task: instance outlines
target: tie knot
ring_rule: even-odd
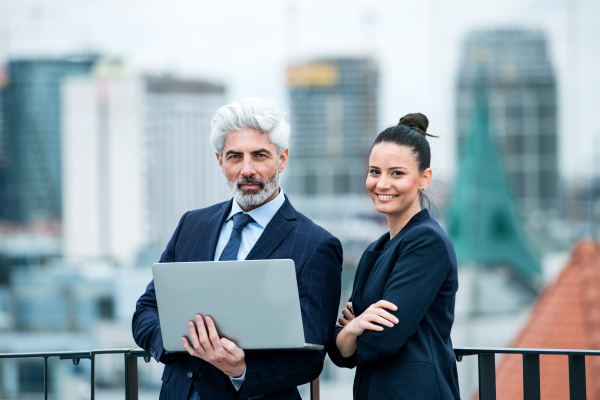
[[[234,223],[233,229],[234,229],[241,233],[241,232],[248,223],[253,222],[253,218],[248,214],[244,213],[238,213],[233,216],[233,225]]]

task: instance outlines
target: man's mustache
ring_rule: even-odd
[[[246,184],[258,184],[260,187],[254,190],[262,190],[266,184],[266,181],[257,178],[249,177],[245,177],[237,180],[236,183],[237,188],[241,190],[241,185]]]

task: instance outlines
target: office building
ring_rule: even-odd
[[[204,207],[228,199],[230,195],[209,141],[211,119],[217,109],[225,103],[223,86],[211,83],[162,77],[117,76],[77,77],[67,81],[64,90],[64,200],[63,242],[65,257],[72,259],[104,258],[123,264],[132,264],[143,249],[163,250],[182,216],[187,211]]]
[[[475,94],[477,85],[483,85],[488,97],[490,130],[499,144],[512,193],[517,202],[517,208],[521,215],[528,215],[537,210],[545,212],[557,210],[559,189],[558,141],[556,76],[549,58],[546,38],[542,32],[528,30],[502,29],[498,30],[475,31],[467,36],[463,46],[457,84],[456,116],[459,158],[464,150],[463,145],[476,107]]]
[[[286,192],[302,196],[332,196],[364,194],[365,167],[371,142],[377,133],[378,97],[378,70],[375,61],[369,58],[327,58],[289,66],[287,73],[288,87],[291,105],[290,121],[292,130],[290,148],[291,155],[286,173]]]
[[[4,148],[3,191],[0,219],[21,223],[25,223],[34,220],[56,220],[61,218],[62,207],[61,186],[61,113],[60,88],[65,78],[72,75],[88,74],[95,62],[96,56],[37,59],[17,59],[9,61],[6,87],[2,92],[2,147]]]

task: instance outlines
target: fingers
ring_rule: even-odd
[[[207,316],[205,318],[207,329],[208,327],[208,336],[210,340],[211,344],[214,349],[218,349],[222,347],[222,345],[215,325],[214,322],[211,317]]]
[[[347,308],[349,309],[352,314],[353,315],[354,315],[353,306],[352,307],[352,302],[348,302],[347,304]]]
[[[346,326],[349,322],[348,320],[343,317],[340,317],[338,320],[338,324],[336,324],[336,326],[339,325],[341,327],[342,327]]]
[[[204,321],[201,315],[197,313],[196,318],[196,324],[198,332],[198,338],[201,346],[207,351],[213,350],[213,347],[211,341],[208,336],[205,326]],[[193,346],[197,349],[196,345]],[[214,327],[214,322],[213,325]]]
[[[380,324],[389,327],[393,327],[395,324],[387,319],[384,318],[376,314],[367,314],[363,320]]]
[[[198,352],[190,345],[187,339],[188,338],[183,337],[182,339],[183,345],[186,350],[189,354],[193,356],[202,358]]]
[[[360,323],[360,327],[364,330],[369,329],[367,330],[379,331],[383,331],[384,328],[382,326],[376,325],[372,323],[365,320],[361,320]]]
[[[392,314],[382,309],[376,309],[371,312],[395,324],[399,323],[399,321],[397,317],[396,317]]]
[[[350,312],[351,311],[346,308],[342,310],[342,313],[343,317],[349,321],[355,318],[354,314]]]
[[[191,343],[191,345],[196,349],[202,348],[199,342],[198,332],[197,331],[196,326],[193,321],[189,321],[188,324],[189,331]]]
[[[220,338],[220,342],[224,349],[228,352],[237,360],[243,359],[245,356],[245,352],[240,348],[233,342],[225,338]]]
[[[385,300],[381,300],[376,303],[371,306],[373,306],[381,308],[385,308],[395,311],[398,309],[397,306],[390,302]]]

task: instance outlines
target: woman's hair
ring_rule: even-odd
[[[290,125],[284,120],[285,113],[278,110],[272,102],[256,98],[248,98],[243,100],[237,101],[226,105],[220,108],[213,117],[211,123],[211,129],[210,142],[216,152],[222,155],[222,151],[224,147],[226,138],[229,133],[246,129],[254,129],[268,135],[269,141],[277,147],[277,153],[280,154],[282,150],[288,147],[288,139],[290,132]]]
[[[426,116],[421,113],[410,113],[401,118],[397,126],[393,126],[386,129],[379,134],[372,145],[371,150],[379,143],[391,143],[410,148],[414,154],[420,174],[430,167],[431,153],[427,137],[438,137],[427,133],[429,122]],[[424,192],[420,192],[420,198],[421,208],[426,201],[428,207],[433,204]]]

